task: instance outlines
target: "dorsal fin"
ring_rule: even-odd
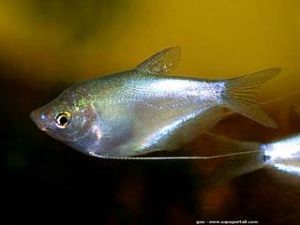
[[[136,67],[135,69],[142,72],[152,74],[157,74],[164,75],[171,71],[172,70],[178,65],[180,58],[180,48],[178,47],[171,47],[163,50],[150,57]]]

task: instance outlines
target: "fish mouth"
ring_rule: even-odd
[[[47,122],[43,120],[44,116],[39,113],[38,110],[35,110],[31,112],[30,115],[31,120],[36,124],[39,129],[43,131],[47,131],[47,129],[45,125],[46,123]]]

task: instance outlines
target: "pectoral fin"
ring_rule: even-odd
[[[171,47],[163,50],[150,57],[136,67],[136,71],[137,70],[144,73],[155,74],[164,75],[166,74],[175,68],[178,64],[180,60],[180,48],[178,47]]]

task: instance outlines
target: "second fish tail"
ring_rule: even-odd
[[[211,139],[212,138],[214,145],[217,150],[219,154],[231,153],[232,157],[224,157],[222,161],[219,165],[213,172],[206,182],[209,184],[213,184],[232,179],[239,176],[258,170],[265,167],[265,157],[264,152],[261,148],[261,144],[257,142],[253,142],[239,141],[224,137],[225,136],[214,135],[210,134]]]

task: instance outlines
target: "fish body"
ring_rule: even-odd
[[[177,63],[179,55],[179,48],[169,48],[152,56],[132,70],[81,82],[70,87],[50,103],[32,112],[31,117],[40,129],[44,130],[51,136],[86,154],[103,158],[136,156],[146,154],[153,151],[170,150],[179,148],[200,134],[208,130],[221,120],[224,115],[224,107],[234,110],[268,127],[276,127],[276,123],[256,104],[255,95],[256,89],[281,71],[277,67],[236,78],[225,80],[208,80],[175,76],[165,76]]]
[[[300,135],[298,134],[289,137],[261,145],[260,148],[263,152],[265,159],[265,164],[270,167],[272,167],[280,171],[294,175],[300,176]]]

